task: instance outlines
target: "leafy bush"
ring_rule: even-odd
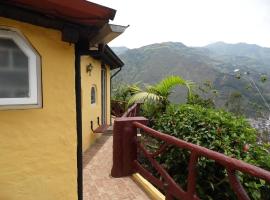
[[[178,106],[170,106],[167,111],[159,116],[154,123],[153,128],[159,131],[163,132],[181,139],[225,154],[228,156],[240,159],[263,168],[270,171],[270,159],[268,153],[267,147],[262,145],[257,144],[256,140],[257,136],[255,131],[244,118],[235,116],[230,113],[221,110],[209,109],[196,105],[190,105],[186,104]],[[230,187],[227,177],[226,170],[220,165],[211,160],[201,157],[198,162],[197,191],[199,197],[203,199],[237,199]],[[187,167],[189,159],[190,152],[172,147],[168,151],[158,158],[160,163],[165,166],[169,173],[179,184],[185,188],[188,171]],[[260,180],[238,172],[239,179],[252,199],[260,200],[263,199],[270,199],[270,184]]]
[[[131,95],[130,86],[128,85],[122,84],[117,87],[112,89],[112,100],[121,101],[128,102],[132,94]]]
[[[196,85],[195,89],[194,87],[194,91],[187,99],[187,103],[193,105],[199,105],[206,108],[215,108],[215,98],[219,95],[218,91],[214,89],[213,84],[211,81],[207,80],[200,85]]]
[[[215,108],[215,106],[214,102],[212,98],[209,98],[205,99],[198,95],[198,94],[194,94],[190,96],[190,99],[189,97],[187,103],[191,105],[199,105],[205,108]]]
[[[130,88],[131,87],[133,87],[137,84],[131,85],[130,85],[123,84],[115,86],[112,90],[111,105],[112,111],[111,109],[111,114],[118,117],[122,116],[122,115],[128,108],[128,102],[133,93],[132,92]]]
[[[184,86],[187,88],[188,96],[191,96],[192,92],[192,88],[194,87],[194,83],[190,81],[188,81],[184,79],[179,76],[168,76],[156,84],[154,85],[148,85],[143,89],[142,89],[136,85],[135,86],[131,86],[130,89],[132,93],[133,94],[129,100],[129,105],[136,103],[144,103],[142,110],[145,115],[145,116],[150,117],[150,120],[155,118],[159,112],[164,112],[166,109],[170,104],[169,96],[173,93],[173,89],[177,86]]]

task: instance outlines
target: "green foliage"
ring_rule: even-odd
[[[199,94],[195,94],[193,95],[189,98],[187,103],[191,105],[199,105],[205,108],[214,108],[215,106],[214,102],[212,98],[209,98],[205,99],[198,95]]]
[[[239,92],[232,92],[229,97],[225,104],[226,109],[231,112],[237,115],[243,115],[245,109],[244,108],[243,102],[242,99],[242,94]]]
[[[122,101],[128,101],[131,95],[130,86],[128,85],[122,84],[112,90],[112,95],[111,99],[113,100]]]
[[[128,108],[128,102],[132,95],[133,95],[133,91],[130,89],[138,86],[136,84],[130,85],[123,84],[119,84],[119,85],[112,89],[111,106],[111,114],[118,117],[122,115]]]
[[[241,74],[239,73],[235,75],[236,80],[237,79],[241,79]]]
[[[261,75],[260,80],[263,84],[264,83],[267,81],[268,77],[265,75]]]
[[[218,91],[214,89],[212,82],[208,80],[203,83],[203,84],[198,86],[196,92],[197,90],[197,93],[193,92],[187,99],[187,103],[191,105],[199,105],[205,108],[215,108],[215,97],[219,96],[218,95]]]
[[[155,118],[156,115],[161,112],[161,113],[165,111],[167,106],[170,104],[169,99],[170,94],[174,91],[171,90],[177,86],[184,86],[187,88],[188,92],[188,96],[191,96],[192,92],[191,91],[193,86],[193,82],[187,81],[183,79],[179,76],[168,76],[155,85],[152,85],[146,86],[145,90],[141,89],[137,86],[133,86],[129,88],[129,89],[133,95],[130,98],[128,104],[130,105],[136,102],[144,103],[142,109],[146,117],[149,117],[150,119]]]
[[[172,89],[177,86],[186,86],[188,90],[188,94],[191,94],[191,88],[193,84],[192,82],[187,81],[183,79],[179,76],[168,76],[155,85],[150,85],[145,88],[145,91],[141,89],[138,87],[131,87],[130,89],[134,94],[130,99],[128,104],[132,104],[136,102],[143,102],[160,103],[165,106],[168,105],[169,101],[168,99],[170,94],[172,93]]]
[[[146,84],[152,84],[163,79],[165,77],[173,74],[182,76],[185,79],[189,79],[199,84],[203,84],[204,80],[210,80],[214,87],[219,91],[219,95],[215,100],[215,104],[219,107],[223,107],[231,92],[236,91],[240,91],[242,95],[242,100],[245,105],[252,102],[263,105],[262,99],[253,87],[248,90],[244,89],[249,82],[244,74],[240,78],[240,74],[236,75],[240,80],[236,79],[232,74],[236,67],[242,72],[251,72],[250,77],[253,78],[267,100],[270,99],[270,80],[263,83],[260,80],[260,74],[270,75],[270,71],[269,62],[270,64],[269,48],[256,47],[248,44],[234,45],[229,44],[213,45],[202,47],[189,47],[179,43],[168,42],[170,43],[164,43],[154,44],[126,51],[119,56],[124,61],[125,65],[122,70],[113,80],[113,85],[121,82],[130,84],[139,81]],[[173,102],[179,102],[184,100],[184,93],[181,88],[176,88],[180,95],[171,95],[169,99]],[[256,113],[256,108],[251,107],[245,110],[245,114],[251,117],[256,117],[252,114]],[[269,115],[268,110],[264,109],[262,110]]]
[[[112,89],[112,95],[111,99],[113,100],[127,102],[127,103],[129,102],[131,97],[136,93],[140,91],[139,85],[139,81],[138,83],[130,84],[132,85],[126,84],[119,84]]]
[[[256,139],[256,132],[244,118],[235,116],[230,113],[221,110],[207,109],[197,105],[181,105],[179,106],[170,106],[165,113],[161,114],[156,120],[153,126],[154,129],[163,132],[181,139],[207,148],[250,163],[266,169],[270,171],[270,160],[267,148],[270,147],[257,144]],[[230,187],[225,169],[216,163],[203,157],[199,159],[198,166],[197,189],[198,195],[203,199],[237,199]],[[160,163],[164,166],[176,181],[185,188],[188,171],[187,169],[190,153],[187,151],[172,147],[164,154],[158,158]],[[257,200],[266,199],[270,199],[270,185],[261,180],[250,177],[238,172],[238,177],[249,194],[252,198]]]

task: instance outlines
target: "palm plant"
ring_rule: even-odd
[[[192,94],[192,88],[194,84],[193,82],[185,80],[179,76],[169,76],[162,80],[158,83],[154,85],[150,85],[145,87],[145,91],[137,86],[131,86],[130,89],[132,95],[128,103],[130,105],[137,102],[153,105],[153,104],[160,108],[162,110],[160,111],[165,111],[166,108],[169,104],[169,97],[172,92],[173,88],[177,86],[185,86],[188,90],[188,97],[189,99]]]

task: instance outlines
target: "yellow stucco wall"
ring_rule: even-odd
[[[97,118],[99,116],[101,124],[101,61],[94,59],[89,56],[81,56],[81,68],[82,90],[82,119],[83,141],[83,151],[87,150],[90,146],[100,135],[99,133],[93,133],[91,129],[90,121],[93,121],[93,129],[96,129],[98,127]],[[107,73],[107,124],[111,123],[110,122],[110,68],[106,65]],[[91,104],[91,87],[95,84],[97,93],[96,94],[97,100],[95,104]],[[90,63],[92,64],[93,68],[90,75],[86,71],[86,66]]]
[[[0,200],[73,200],[77,199],[76,131],[76,120],[74,68],[74,46],[61,41],[61,34],[57,31],[40,27],[3,18],[0,18],[0,26],[8,26],[19,29],[29,40],[41,56],[42,70],[43,102],[43,108],[39,109],[19,110],[0,110],[0,117]]]

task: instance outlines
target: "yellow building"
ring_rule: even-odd
[[[94,141],[97,134],[92,131],[101,132],[110,124],[110,83],[111,77],[110,70],[123,67],[123,62],[112,52],[107,43],[125,31],[125,27],[107,23],[114,18],[116,11],[112,9],[82,0],[41,0],[37,1],[31,0],[0,1],[0,128],[0,200],[67,200],[82,199],[82,154]]]

